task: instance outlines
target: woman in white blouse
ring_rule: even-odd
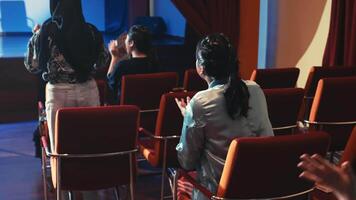
[[[229,146],[233,138],[243,137],[274,136],[269,119],[265,97],[262,90],[255,82],[242,80],[238,75],[238,68],[236,54],[233,46],[227,38],[221,34],[214,34],[206,37],[198,43],[196,51],[196,69],[199,75],[206,81],[209,86],[207,90],[198,92],[192,99],[182,100],[176,99],[177,104],[181,111],[184,117],[184,122],[180,141],[176,148],[178,152],[178,158],[181,165],[185,170],[197,170],[197,181],[214,193],[216,192],[218,183],[220,179]],[[193,191],[192,199],[206,199],[197,190]]]

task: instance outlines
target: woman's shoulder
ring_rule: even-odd
[[[252,96],[252,95],[257,93],[258,94],[262,92],[263,92],[261,88],[256,82],[249,80],[244,80],[245,83],[250,93],[250,96]]]

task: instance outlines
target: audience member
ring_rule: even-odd
[[[57,110],[64,107],[85,106],[96,106],[100,105],[97,85],[92,76],[96,68],[104,66],[109,59],[109,55],[105,48],[101,34],[93,25],[86,23],[82,11],[81,0],[50,0],[50,6],[51,18],[44,22],[42,26],[35,26],[33,35],[30,39],[27,54],[25,60],[25,65],[28,70],[33,73],[42,73],[42,78],[48,82],[46,86],[46,112],[48,124],[51,150],[54,151],[54,136],[55,116]]]
[[[128,55],[128,59],[122,59],[123,54],[119,52],[121,43],[120,40],[112,41],[109,44],[109,49],[111,56],[111,62],[107,74],[108,84],[112,94],[113,98],[111,102],[115,104],[119,103],[119,99],[121,92],[121,80],[123,75],[132,74],[138,74],[151,73],[158,72],[158,64],[153,53],[151,41],[151,35],[149,31],[146,27],[138,25],[133,25],[130,29],[126,37],[124,42],[126,51]]]
[[[300,175],[300,177],[308,179],[315,182],[317,187],[325,191],[334,193],[338,200],[356,200],[356,178],[355,174],[352,169],[349,162],[345,162],[340,165],[342,166],[337,166],[330,163],[317,154],[310,156],[305,154],[301,156],[301,162],[297,165],[304,170]]]
[[[223,168],[229,145],[234,138],[241,137],[274,136],[268,116],[266,101],[263,91],[255,82],[242,80],[238,75],[238,68],[235,48],[223,34],[214,34],[206,37],[199,42],[196,49],[196,69],[198,73],[207,83],[210,88],[199,92],[191,99],[182,100],[175,99],[184,117],[184,121],[181,138],[179,143],[176,148],[178,153],[178,159],[182,167],[187,170],[197,170],[197,181],[214,193],[216,192]],[[203,195],[196,190],[193,191],[192,199],[206,199]]]

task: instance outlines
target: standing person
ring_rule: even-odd
[[[223,34],[214,34],[206,37],[198,43],[196,50],[196,69],[201,78],[205,80],[209,86],[208,90],[199,91],[190,101],[189,97],[186,101],[176,99],[177,104],[181,111],[184,117],[182,132],[179,144],[177,146],[178,159],[184,170],[197,170],[197,181],[212,192],[215,193],[221,176],[229,146],[233,138],[243,137],[273,136],[272,126],[269,120],[266,102],[264,94],[262,90],[255,82],[243,80],[237,76],[238,72],[236,53],[230,41]],[[192,199],[207,199],[199,192],[193,189]]]
[[[125,45],[124,45],[129,58],[121,60],[120,49],[116,46],[118,45],[116,41],[111,41],[109,45],[109,49],[111,56],[111,62],[107,74],[107,78],[109,87],[113,96],[112,103],[118,104],[120,99],[119,99],[121,92],[121,80],[123,75],[132,74],[141,74],[158,72],[158,64],[153,52],[151,39],[151,35],[149,31],[146,27],[139,25],[133,25],[129,30],[124,41]]]
[[[28,51],[25,60],[25,65],[28,70],[33,73],[42,73],[42,78],[48,82],[46,86],[46,100],[45,105],[48,124],[51,150],[55,152],[54,143],[54,136],[55,116],[58,109],[65,107],[90,106],[96,106],[100,105],[97,85],[92,76],[96,68],[104,66],[109,57],[103,42],[102,36],[95,26],[90,24],[86,23],[82,12],[81,0],[50,0],[50,6],[51,18],[44,22],[42,26],[36,26],[34,29],[34,35],[30,38]]]

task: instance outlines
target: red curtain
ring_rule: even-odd
[[[356,5],[355,0],[333,0],[332,5],[330,29],[326,46],[323,59],[323,66],[356,66]]]
[[[198,33],[202,35],[207,35],[207,34],[220,32],[226,35],[235,43],[236,47],[238,46],[239,24],[239,10],[240,0],[171,0],[182,14],[193,29]]]

